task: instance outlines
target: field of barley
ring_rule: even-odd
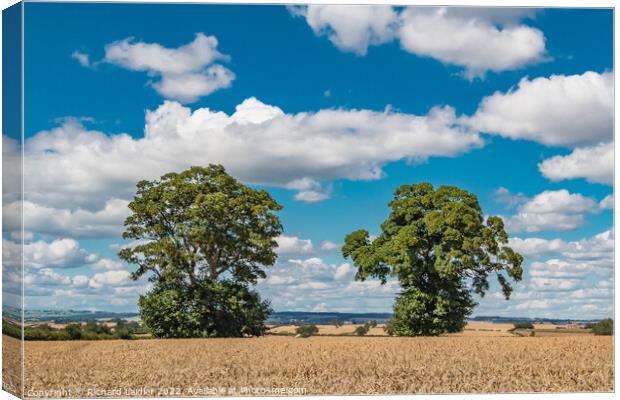
[[[191,396],[263,394],[373,394],[511,392],[613,391],[613,366],[612,337],[566,335],[562,337],[514,337],[462,336],[422,338],[327,336],[302,339],[286,336],[272,336],[242,339],[183,339],[169,340],[26,342],[26,368],[25,393],[27,397],[152,396]],[[9,344],[16,339],[4,337],[4,345]]]

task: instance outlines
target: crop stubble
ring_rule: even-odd
[[[613,341],[611,337],[580,336],[554,337],[444,337],[422,338],[368,337],[314,337],[306,339],[268,336],[248,339],[200,339],[107,341],[26,342],[26,391],[65,388],[95,388],[100,389],[178,387],[187,395],[187,388],[218,387],[305,387],[308,394],[339,394],[501,392],[613,391]],[[4,337],[5,343],[14,339]]]

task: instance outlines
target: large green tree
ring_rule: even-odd
[[[403,290],[396,299],[391,327],[394,334],[403,336],[432,335],[463,330],[466,318],[476,304],[472,296],[473,292],[483,297],[489,287],[488,277],[495,274],[506,299],[510,297],[512,290],[509,280],[519,281],[522,277],[522,256],[507,246],[508,238],[501,218],[492,216],[485,219],[476,196],[471,193],[456,187],[442,186],[435,190],[429,182],[402,186],[395,191],[394,198],[389,205],[391,213],[381,227],[381,235],[372,239],[366,230],[355,231],[346,236],[342,251],[344,257],[350,257],[357,268],[355,279],[379,278],[383,284],[390,278],[397,278]]]
[[[128,203],[132,213],[126,220],[123,238],[134,240],[136,244],[119,251],[119,258],[138,266],[131,279],[147,275],[154,284],[153,290],[139,299],[142,318],[157,337],[226,336],[259,335],[265,331],[264,322],[271,309],[249,286],[265,276],[264,267],[275,264],[277,243],[275,239],[283,230],[276,212],[282,208],[266,191],[254,189],[244,185],[229,175],[220,164],[207,167],[193,167],[180,173],[169,173],[154,181],[139,181],[134,201]]]

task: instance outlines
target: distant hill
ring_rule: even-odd
[[[101,311],[77,310],[25,310],[24,317],[25,322],[40,322],[47,321],[57,323],[65,323],[112,319],[134,319],[140,316],[138,313],[121,313]],[[3,306],[3,317],[18,321],[21,319],[20,310],[19,308]]]
[[[379,323],[383,323],[393,317],[391,313],[351,313],[329,312],[283,311],[272,313],[266,323],[271,324],[330,324],[335,320],[348,324],[354,324],[365,323],[373,320]],[[75,310],[25,310],[25,322],[41,322],[46,321],[58,323],[65,323],[112,319],[138,319],[140,314],[133,312],[126,312],[122,313],[103,311]],[[600,319],[583,320],[579,319],[511,317],[489,316],[477,316],[469,318],[470,321],[485,321],[499,323],[507,323],[524,322],[558,324],[598,322]],[[3,306],[3,317],[19,321],[21,317],[19,308]]]
[[[361,323],[365,323],[373,320],[379,323],[383,323],[393,317],[391,313],[350,313],[328,312],[314,312],[292,311],[286,311],[284,312],[274,312],[268,319],[268,324],[329,324],[336,320],[346,323],[356,324]]]

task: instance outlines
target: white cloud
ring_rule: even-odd
[[[64,286],[71,285],[75,282],[77,284],[82,285],[85,277],[80,274],[73,279],[70,277],[62,275],[50,268],[42,268],[35,272],[26,274],[23,281],[25,286],[35,285],[36,286]]]
[[[614,206],[614,194],[609,194],[611,195],[607,195],[604,199],[600,201],[599,206],[601,210],[613,210]]]
[[[357,282],[353,280],[355,273],[355,268],[348,263],[329,263],[318,257],[300,259],[292,259],[278,262],[275,266],[267,269],[267,278],[259,281],[257,288],[264,297],[272,300],[272,307],[277,310],[304,310],[309,311],[324,304],[325,309],[331,311],[357,311],[361,309],[380,312],[386,312],[391,310],[394,296],[400,288],[396,281],[390,281],[385,285],[381,285],[379,281]]]
[[[546,159],[538,165],[540,172],[547,178],[555,182],[567,179],[585,178],[589,182],[609,185],[613,185],[614,149],[613,141],[608,143],[602,143],[589,147],[580,147],[573,150],[570,154],[563,156],[556,156]]]
[[[87,129],[77,121],[71,120],[52,130],[40,132],[27,140],[25,170],[31,178],[26,182],[26,228],[35,232],[79,237],[98,237],[118,235],[129,211],[125,206],[134,194],[136,182],[142,179],[155,179],[167,172],[183,170],[192,165],[222,163],[232,175],[247,183],[294,188],[302,200],[318,200],[317,196],[308,198],[310,192],[330,193],[331,185],[319,183],[337,179],[366,180],[382,178],[384,164],[400,160],[422,160],[434,156],[454,156],[482,145],[482,139],[475,133],[457,126],[454,111],[449,108],[435,108],[428,115],[420,116],[385,111],[328,109],[312,113],[286,114],[280,109],[251,98],[238,105],[233,115],[202,108],[193,111],[175,102],[167,101],[156,110],[147,112],[144,138],[135,139],[125,134],[110,135]]]
[[[23,259],[25,267],[33,269],[48,268],[73,268],[82,266],[92,264],[100,260],[100,257],[81,248],[79,243],[75,239],[64,238],[55,240],[49,243],[41,240],[23,245]],[[22,247],[17,243],[2,239],[2,250],[4,262],[13,265],[20,263]]]
[[[348,276],[352,268],[348,263],[343,263],[337,268],[335,273],[334,276],[335,279],[343,279],[343,278]]]
[[[596,201],[577,193],[571,193],[564,189],[553,191],[547,190],[537,195],[521,207],[521,212],[532,213],[568,213],[573,214],[590,212],[598,207]]]
[[[96,289],[108,285],[113,286],[117,286],[130,285],[134,282],[130,278],[130,273],[125,270],[113,270],[95,274],[89,280],[89,286]]]
[[[277,251],[279,255],[291,255],[308,254],[314,252],[314,247],[312,241],[308,239],[301,239],[296,236],[288,236],[282,235],[276,238],[278,245]]]
[[[506,203],[508,207],[514,207],[521,204],[527,202],[527,197],[523,193],[519,193],[513,194],[508,189],[504,187],[500,187],[495,191],[494,196],[495,201],[501,203]]]
[[[526,77],[521,80],[517,88],[504,93],[497,92],[483,99],[474,116],[464,118],[463,122],[480,131],[516,139],[532,140],[549,146],[571,146],[595,144],[612,140],[613,132],[613,73],[607,72],[602,74],[589,71],[579,75],[553,75],[549,78],[543,77],[530,80]]]
[[[355,53],[359,55],[366,55],[369,45],[378,45],[389,41],[393,39],[398,21],[397,14],[390,6],[376,5],[316,5],[288,7],[294,15],[305,17],[306,21],[316,35],[326,35],[333,44],[341,50]]]
[[[306,178],[297,179],[285,185],[289,189],[293,189],[299,191],[295,194],[294,198],[299,201],[303,201],[309,203],[319,202],[328,199],[332,190],[331,186],[324,188],[321,183],[311,178],[304,177]]]
[[[78,51],[74,51],[71,55],[71,57],[77,60],[81,66],[86,67],[90,67],[91,65],[89,55]]]
[[[564,291],[573,290],[581,286],[582,279],[560,279],[544,278],[534,277],[529,281],[533,288],[540,291]]]
[[[399,32],[400,42],[404,50],[420,55],[434,58],[444,63],[465,67],[465,75],[469,78],[483,76],[486,71],[500,71],[517,69],[529,64],[542,60],[545,52],[545,38],[540,30],[524,25],[512,25],[500,27],[491,21],[484,15],[465,15],[451,12],[449,8],[409,8],[401,13],[402,25]]]
[[[576,241],[566,241],[559,239],[526,238],[528,239],[511,238],[510,245],[516,250],[525,256],[524,281],[517,286],[510,301],[499,306],[496,301],[483,299],[477,311],[478,315],[499,315],[510,316],[523,315],[533,317],[574,318],[578,319],[608,317],[612,315],[613,294],[614,242],[613,230],[609,229],[594,236]],[[547,260],[548,255],[554,256]]]
[[[228,56],[223,55],[217,50],[218,42],[214,36],[206,36],[202,33],[197,33],[195,39],[188,44],[172,49],[164,47],[157,43],[136,42],[131,38],[111,43],[105,46],[105,62],[115,64],[127,69],[137,71],[145,71],[150,76],[159,76],[160,80],[149,84],[164,97],[190,103],[219,89],[230,87],[232,81],[235,77],[233,72],[219,64],[214,62],[228,60]]]
[[[124,267],[122,263],[118,261],[105,258],[102,258],[92,264],[92,268],[98,270],[120,270],[124,269]]]
[[[320,244],[320,249],[325,251],[329,251],[340,250],[342,246],[343,245],[338,244],[328,240],[324,241]]]
[[[528,238],[523,239],[523,238],[514,237],[509,239],[510,247],[525,257],[537,256],[547,254],[561,252],[567,248],[567,243],[560,239],[556,239]]]
[[[614,250],[614,234],[612,229],[600,233],[589,239],[584,239],[574,242],[569,242],[569,246],[563,254],[567,258],[586,262],[593,266],[605,268],[613,268]]]
[[[613,265],[613,259],[614,241],[613,230],[609,229],[598,234],[590,238],[586,238],[576,241],[565,241],[561,239],[523,238],[514,237],[509,239],[510,246],[515,250],[527,258],[536,258],[551,254],[557,254],[575,262],[582,261],[587,261],[591,265],[609,267]]]
[[[535,278],[558,279],[581,279],[594,274],[601,275],[611,275],[611,269],[597,267],[587,262],[577,262],[568,260],[556,259],[551,259],[544,262],[533,262],[530,266],[528,271],[530,276]]]
[[[543,59],[545,51],[545,38],[540,30],[518,23],[524,16],[533,16],[530,11],[525,12],[515,9],[490,11],[482,9],[419,7],[409,7],[400,11],[390,6],[378,5],[310,5],[289,8],[294,15],[305,17],[306,21],[316,35],[326,35],[333,44],[342,51],[354,52],[359,55],[366,55],[369,46],[382,44],[397,38],[404,50],[418,55],[431,57],[443,63],[464,67],[467,78],[483,76],[486,71],[499,71],[516,69]]]
[[[22,155],[22,149],[18,141],[3,134],[2,137],[2,161],[5,166],[11,166],[11,168],[4,168],[2,172],[2,200],[5,205],[9,203],[21,200],[22,196],[22,164],[23,160]],[[8,210],[3,207],[3,219],[13,216],[7,214]]]
[[[530,300],[521,303],[514,307],[518,310],[539,309],[547,309],[551,307],[552,305],[551,301],[545,300]]]
[[[568,258],[562,259],[557,259],[553,258],[542,262],[533,262],[527,270],[526,274],[529,279],[528,284],[534,290],[539,291],[562,291],[592,288],[592,282],[586,279],[597,277],[603,277],[608,280],[611,279],[613,270],[613,261],[605,258],[592,262],[592,260],[576,260]]]
[[[597,213],[600,211],[599,205],[596,200],[576,193],[570,193],[564,189],[554,191],[545,191],[537,195],[519,207],[517,214],[510,217],[503,217],[508,232],[527,232],[531,233],[549,230],[574,230],[583,224],[585,219],[585,215]]]
[[[23,201],[24,221],[24,228],[41,235],[64,236],[70,235],[76,238],[111,237],[121,236],[123,220],[131,213],[127,206],[128,201],[117,199],[109,199],[101,209],[94,211],[78,208],[73,210],[64,208],[57,208],[40,205],[29,201]],[[5,229],[9,231],[20,230],[19,202],[14,202],[4,206],[7,214]]]
[[[143,280],[139,281],[134,281],[129,278],[129,272],[124,270],[117,270],[98,273],[90,277],[84,275],[66,276],[48,268],[28,271],[24,280],[26,293],[25,299],[26,307],[33,309],[88,309],[111,310],[118,308],[123,311],[134,309],[139,295],[147,292],[153,285]]]

